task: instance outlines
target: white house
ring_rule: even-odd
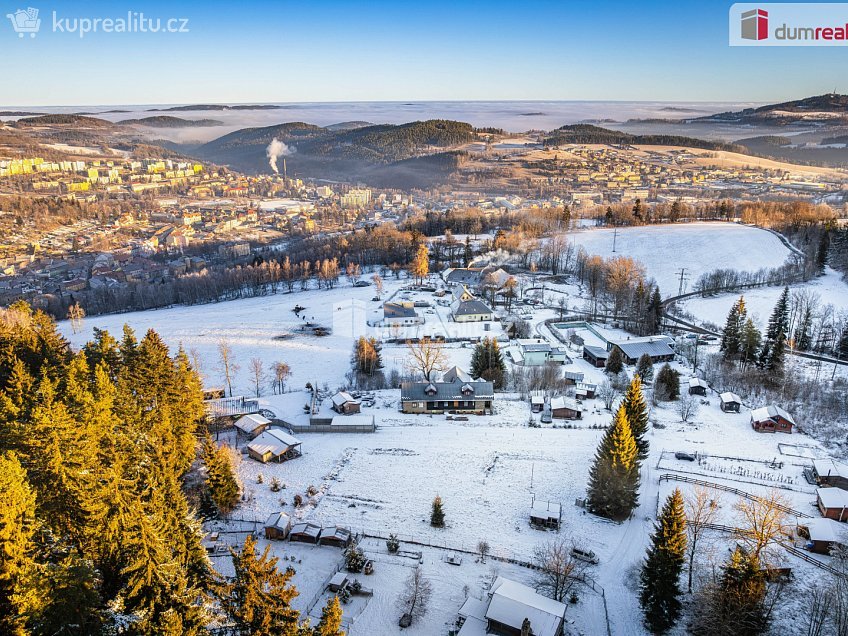
[[[481,600],[469,596],[459,612],[460,619],[464,622],[457,636],[478,636],[484,634],[519,634],[526,618],[530,624],[530,633],[534,636],[562,636],[566,609],[566,605],[538,594],[532,587],[498,576],[488,592],[488,598]]]

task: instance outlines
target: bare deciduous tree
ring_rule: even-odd
[[[255,397],[261,397],[262,388],[267,378],[263,362],[260,358],[255,357],[250,360],[249,366],[250,376],[254,391]]]
[[[607,410],[611,410],[613,404],[620,393],[609,380],[604,380],[598,388],[597,393],[598,398],[603,402],[604,406]]]
[[[490,551],[490,547],[489,543],[485,540],[480,540],[477,545],[477,550],[480,555],[481,562],[485,562],[486,557]]]
[[[741,499],[736,503],[735,508],[741,515],[742,521],[738,537],[744,544],[750,553],[757,557],[767,568],[774,562],[773,548],[782,544],[792,533],[790,526],[787,522],[788,516],[785,510],[788,506],[785,497],[776,490],[772,489],[766,496],[753,499]]]
[[[284,362],[275,362],[272,366],[274,376],[273,379],[273,387],[274,393],[278,393],[282,394],[284,391],[285,383],[292,372],[289,365]]]
[[[376,272],[371,278],[374,285],[376,291],[376,295],[379,297],[383,294],[383,278]]]
[[[697,486],[685,500],[685,506],[687,521],[686,526],[688,537],[687,549],[688,559],[688,592],[692,592],[694,565],[695,558],[697,554],[699,542],[703,535],[708,525],[714,522],[719,508],[719,492],[705,487]]]
[[[432,376],[434,372],[444,371],[447,367],[448,363],[448,358],[444,350],[443,344],[438,341],[432,340],[428,337],[424,337],[416,341],[407,340],[407,345],[409,356],[409,366],[412,370],[421,372],[427,382],[432,381]]]
[[[232,386],[236,374],[240,368],[233,358],[233,353],[232,348],[227,340],[222,339],[218,341],[217,347],[219,358],[219,368],[223,375],[225,384],[230,398],[233,394]]]
[[[572,554],[572,541],[565,537],[557,537],[544,544],[537,546],[534,551],[534,562],[539,569],[535,581],[535,587],[537,591],[559,602],[564,601],[577,580],[577,575],[584,569],[584,563],[574,558]]]
[[[69,307],[67,317],[71,324],[73,333],[76,334],[82,330],[83,320],[86,314],[81,305],[77,302]]]
[[[426,579],[420,567],[416,567],[407,580],[405,584],[405,588],[398,600],[399,606],[405,617],[408,616],[410,624],[416,620],[424,616],[427,610],[432,591],[432,587],[428,579]]]
[[[699,408],[699,402],[697,396],[684,393],[677,402],[677,409],[682,421],[687,422],[691,420],[697,413]]]

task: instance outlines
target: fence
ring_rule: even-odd
[[[308,425],[288,425],[293,433],[373,433],[376,429],[376,425],[342,425],[314,424]]]
[[[680,475],[667,473],[660,476],[659,483],[666,481],[676,481],[698,485],[728,492],[753,501],[763,501],[763,499],[747,492],[742,490],[721,484],[691,478]],[[804,513],[776,503],[771,503],[772,507],[797,517],[810,518],[811,515]]]
[[[231,397],[229,398],[221,398],[203,401],[208,415],[208,416],[214,418],[226,416],[251,414],[259,412],[259,401],[255,399],[247,399],[243,397]]]

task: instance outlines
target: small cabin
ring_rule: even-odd
[[[848,492],[839,488],[817,488],[816,493],[817,498],[816,503],[823,517],[839,522],[848,521]]]
[[[845,544],[844,531],[844,526],[838,522],[827,518],[806,518],[798,521],[797,534],[807,541],[806,548],[814,553],[825,554],[830,554],[832,547]]]
[[[346,548],[352,543],[352,535],[349,529],[335,525],[334,527],[324,528],[320,531],[318,542],[321,545],[329,545],[341,548]]]
[[[752,428],[758,432],[776,432],[791,433],[795,423],[790,414],[780,407],[774,405],[770,405],[753,410],[751,414],[751,422]]]
[[[848,465],[836,461],[832,459],[817,459],[813,461],[813,475],[817,484],[824,487],[836,487],[844,490],[848,490]]]
[[[740,397],[734,393],[730,392],[724,392],[720,394],[720,407],[723,412],[731,412],[740,413],[742,401]]]
[[[537,413],[542,411],[544,407],[545,402],[545,398],[542,392],[532,394],[530,399],[531,405],[531,412]]]
[[[247,445],[248,456],[263,463],[272,462],[278,463],[301,456],[301,441],[283,429],[270,428],[258,436]]]
[[[322,530],[320,526],[310,522],[301,522],[292,526],[289,535],[289,540],[293,542],[299,542],[317,544]]]
[[[287,538],[292,526],[290,517],[286,514],[282,512],[277,512],[270,515],[265,523],[264,530],[266,539],[273,540],[283,540]]]
[[[597,389],[597,385],[592,383],[578,382],[575,388],[575,395],[578,400],[589,399],[593,399],[596,397]]]
[[[582,413],[579,405],[574,399],[565,397],[554,397],[550,402],[551,414],[553,418],[574,420],[582,418]]]
[[[530,524],[536,526],[543,528],[559,529],[561,522],[561,504],[556,502],[551,502],[538,500],[534,500],[531,506],[530,513]]]
[[[254,439],[263,432],[271,425],[271,421],[258,413],[243,415],[242,417],[235,421],[234,425],[238,432],[245,435],[250,439]]]
[[[345,415],[360,413],[361,405],[360,401],[352,397],[348,392],[341,391],[332,396],[332,409],[338,413]]]
[[[703,380],[696,377],[691,377],[688,382],[688,391],[690,395],[707,396],[708,387],[707,383]]]

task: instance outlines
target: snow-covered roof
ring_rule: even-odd
[[[578,403],[574,399],[562,396],[551,398],[550,405],[551,409],[554,410],[565,408],[576,411],[580,410]]]
[[[808,529],[811,541],[819,541],[835,543],[843,543],[845,540],[845,524],[836,521],[831,519],[821,517],[817,518],[804,519],[802,525]]]
[[[545,399],[543,395],[534,395],[532,396],[531,397],[531,403],[534,404],[544,404]]]
[[[418,315],[414,308],[411,304],[407,304],[392,302],[386,302],[383,307],[384,313],[384,318],[416,318]]]
[[[817,488],[816,491],[818,499],[819,499],[824,507],[829,509],[836,508],[848,508],[848,492],[839,488],[832,487],[830,488]]]
[[[689,387],[698,387],[709,388],[707,382],[699,378],[695,377],[691,377],[688,381]]]
[[[265,524],[265,528],[271,528],[288,529],[290,522],[290,517],[286,514],[282,512],[276,512],[269,516]]]
[[[551,344],[541,339],[519,339],[517,342],[524,352],[547,352],[551,350]]]
[[[535,500],[531,507],[531,517],[560,519],[561,511],[561,504],[557,502],[551,502],[539,500]]]
[[[491,600],[485,617],[516,629],[520,629],[525,618],[529,619],[534,636],[557,636],[561,624],[564,619],[566,608],[564,604],[542,596],[530,587],[499,576],[490,589]]]
[[[300,445],[301,441],[296,438],[292,435],[280,429],[268,429],[261,434],[248,444],[249,449],[260,455],[270,452],[275,456],[283,455],[290,447]]]
[[[332,401],[335,406],[342,406],[347,403],[351,402],[358,403],[358,401],[354,398],[347,392],[342,391],[337,393],[332,397]]]
[[[619,341],[612,343],[616,346],[629,358],[633,359],[637,359],[646,354],[652,357],[657,357],[674,355],[674,351],[671,347],[667,340],[656,337],[656,339],[643,340]]]
[[[311,537],[318,538],[322,530],[321,526],[310,522],[301,522],[293,526],[290,531],[290,535],[305,535]]]
[[[848,478],[848,466],[842,463],[829,458],[825,459],[817,459],[813,461],[813,464],[816,474],[821,477],[826,477],[831,476]]]
[[[472,376],[458,366],[453,366],[444,373],[442,377],[442,382],[453,382],[458,380],[462,382],[470,382],[474,380]]]
[[[741,404],[741,398],[737,394],[730,392],[724,392],[720,394],[720,398],[721,402],[726,403],[733,403],[733,402]]]
[[[348,541],[351,536],[351,532],[346,528],[338,526],[335,526],[321,529],[319,540],[332,539],[340,541]]]
[[[260,427],[270,424],[270,420],[257,413],[258,414],[251,414],[245,415],[238,419],[233,425],[245,433],[251,433]]]
[[[468,315],[491,314],[492,310],[486,304],[479,300],[475,299],[465,301],[459,300],[454,301],[451,305],[451,310],[453,315]]]
[[[351,415],[342,415],[334,416],[331,421],[331,426],[370,426],[374,424],[374,416],[366,414],[353,414]]]
[[[778,416],[789,422],[794,426],[795,422],[791,415],[783,409],[775,405],[768,405],[770,406],[761,407],[752,411],[751,415],[754,422],[762,422],[770,419],[775,420]]]

